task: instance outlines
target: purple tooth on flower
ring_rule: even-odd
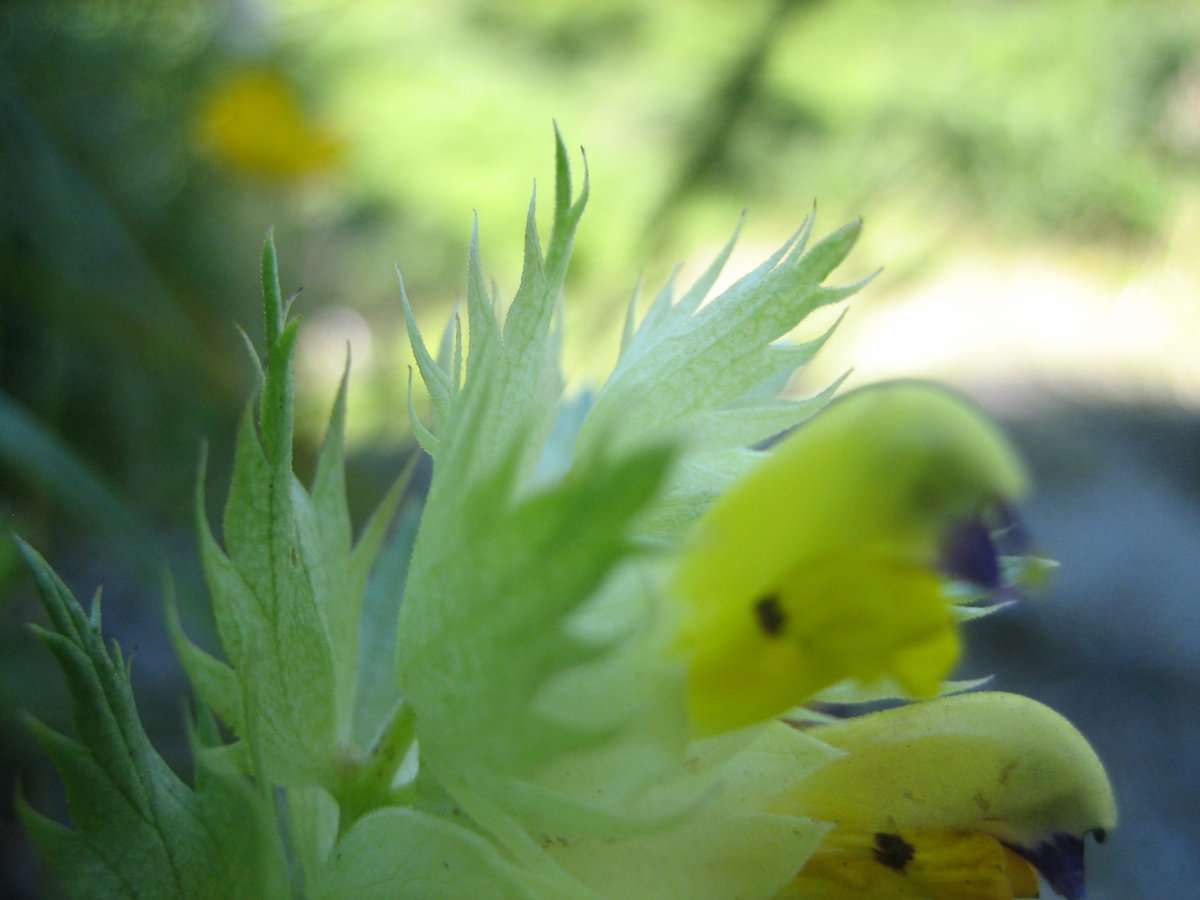
[[[995,590],[1001,587],[1001,573],[998,555],[988,525],[980,518],[956,520],[947,530],[942,540],[940,566],[941,571],[951,577],[988,590]]]
[[[1011,849],[1029,861],[1055,890],[1060,895],[1068,900],[1085,900],[1086,895],[1085,882],[1084,843],[1082,838],[1073,834],[1059,833],[1052,836],[1050,840],[1038,844],[1033,848],[1010,844]],[[1102,829],[1096,829],[1100,834],[1104,833]]]

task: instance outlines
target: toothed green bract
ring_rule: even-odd
[[[64,779],[73,828],[68,828],[40,814],[18,797],[20,819],[69,896],[76,897],[147,897],[222,898],[232,896],[276,897],[282,885],[282,859],[268,812],[248,781],[207,759],[203,743],[192,742],[196,765],[195,786],[189,787],[167,765],[151,745],[138,718],[126,664],[117,646],[106,647],[98,626],[89,620],[67,587],[32,548],[22,543],[20,548],[35,577],[51,626],[35,632],[54,654],[68,681],[77,736],[73,739],[31,719],[30,727]]]

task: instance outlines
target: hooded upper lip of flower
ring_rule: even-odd
[[[1004,504],[1024,492],[1025,472],[1013,449],[985,417],[956,394],[921,382],[895,382],[871,386],[846,395],[781,443],[765,461],[722,496],[702,519],[678,569],[674,587],[687,612],[680,643],[689,660],[693,720],[701,733],[713,733],[781,713],[847,677],[866,682],[889,674],[912,696],[933,696],[960,654],[956,626],[945,574],[990,591],[1001,585],[1002,574],[991,522],[1011,519]]]
[[[922,854],[920,842],[903,838],[906,829],[926,834],[976,833],[989,836],[1030,862],[1060,895],[1072,900],[1085,897],[1084,838],[1089,834],[1101,843],[1117,821],[1115,801],[1103,766],[1085,738],[1063,717],[1033,700],[1012,694],[986,692],[953,696],[879,712],[813,729],[810,733],[847,754],[813,773],[784,803],[789,812],[809,815],[834,824],[835,832],[861,833],[871,837],[893,836],[910,848],[904,859],[894,855],[883,857],[868,848],[862,863],[888,868],[904,876],[910,856]],[[971,876],[970,866],[963,868],[963,878]]]

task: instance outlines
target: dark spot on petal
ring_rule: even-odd
[[[896,871],[903,871],[906,866],[914,857],[914,847],[898,834],[882,833],[875,833],[875,848],[873,852],[875,859],[881,864]]]
[[[770,594],[758,600],[755,604],[754,609],[757,620],[763,632],[769,636],[774,637],[782,633],[786,624],[786,616],[776,595]]]
[[[947,576],[987,589],[997,589],[1002,582],[998,555],[988,527],[981,519],[973,518],[956,521],[944,532],[941,548],[940,568]]]
[[[1104,844],[1107,838],[1107,833],[1106,829],[1100,828],[1094,828],[1090,833],[1098,845],[1099,844]]]
[[[1085,888],[1084,846],[1082,838],[1071,834],[1059,833],[1032,848],[1019,845],[1010,845],[1011,849],[1029,861],[1058,893],[1067,900],[1084,900],[1086,895]]]

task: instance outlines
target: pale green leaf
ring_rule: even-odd
[[[675,823],[650,833],[615,839],[557,840],[551,835],[546,845],[553,859],[586,884],[609,897],[686,897],[690,900],[726,900],[731,897],[768,900],[794,876],[828,831],[829,825],[774,812],[790,789],[836,755],[837,751],[786,725],[774,723],[697,744],[685,766],[687,774],[665,791],[705,798],[702,803]]]
[[[322,776],[332,756],[335,733],[334,676],[329,638],[314,596],[295,519],[292,476],[268,465],[247,413],[240,431],[233,484],[226,510],[226,542],[231,554],[225,555],[211,535],[202,503],[202,483],[198,488],[197,528],[200,532],[201,555],[221,639],[243,688],[244,735],[255,745],[273,778],[284,784],[301,784]]]
[[[237,443],[232,481],[224,513],[224,552],[212,536],[202,504],[203,470],[197,492],[197,521],[203,561],[220,636],[242,689],[243,736],[249,742],[251,755],[279,784],[304,785],[327,777],[340,724],[349,732],[350,704],[338,700],[352,693],[353,666],[346,666],[349,682],[340,689],[326,609],[340,608],[338,593],[344,588],[349,552],[341,468],[341,418],[345,396],[335,404],[334,421],[318,467],[317,498],[320,516],[292,473],[293,359],[298,323],[288,321],[282,304],[273,245],[269,238],[263,256],[264,308],[268,340],[257,430],[251,408],[243,417]],[[358,636],[341,629],[342,648]]]
[[[413,393],[413,376],[410,368],[408,377],[407,406],[410,426],[419,446],[432,457],[436,458],[439,454],[440,442],[438,438],[420,418],[415,407]]]
[[[857,221],[833,233],[802,256],[787,246],[772,259],[704,307],[693,312],[695,292],[673,307],[660,300],[653,306],[610,379],[602,389],[580,437],[582,452],[590,452],[611,431],[624,443],[664,434],[664,428],[679,428],[692,415],[736,403],[782,369],[793,369],[807,360],[825,338],[804,349],[781,351],[771,346],[817,308],[843,299],[862,285],[841,289],[822,287],[822,281],[846,258],[862,227]],[[701,278],[701,285],[716,279],[711,271]]]
[[[600,650],[564,632],[563,621],[593,594],[618,560],[628,553],[627,533],[630,522],[653,495],[664,474],[671,455],[660,448],[568,475],[559,485],[511,505],[513,474],[511,465],[478,486],[453,537],[441,545],[423,547],[419,536],[400,617],[398,656],[404,694],[417,710],[420,744],[433,765],[477,769],[495,774],[528,774],[546,759],[588,739],[589,735],[538,718],[529,707],[532,697],[550,675],[595,656]]]
[[[670,543],[678,537],[728,486],[751,469],[763,456],[762,452],[738,447],[734,448],[702,451],[685,454],[673,470],[658,499],[638,518],[637,531],[639,538]]]
[[[400,514],[392,537],[384,544],[367,590],[360,626],[359,670],[354,733],[355,742],[360,746],[368,746],[379,732],[388,715],[400,699],[395,670],[396,627],[407,572],[420,517],[420,508],[415,504],[407,504]],[[364,550],[377,532],[381,541],[383,529],[372,526],[386,517],[378,513],[360,538],[359,551]],[[363,560],[362,568],[371,569]]]
[[[860,222],[850,223],[805,253],[814,218],[811,214],[799,231],[760,266],[742,278],[707,305],[701,305],[732,252],[737,231],[692,287],[675,303],[672,278],[635,328],[635,301],[628,311],[618,365],[600,392],[577,437],[576,452],[583,458],[603,447],[622,447],[668,436],[683,443],[682,461],[656,503],[639,521],[639,532],[646,540],[672,543],[713,500],[755,460],[745,450],[796,426],[818,412],[832,397],[844,376],[813,397],[799,402],[778,396],[796,370],[809,362],[831,336],[841,319],[816,338],[796,345],[779,340],[819,307],[844,300],[867,282],[834,289],[821,283],[847,255],[858,237]]]
[[[410,809],[392,808],[376,811],[357,822],[330,853],[327,866],[308,893],[312,900],[374,900],[430,900],[464,900],[524,898],[539,896],[530,889],[530,879],[501,857],[497,850],[481,836],[448,821]]]
[[[416,322],[411,303],[406,291],[402,274],[397,267],[396,273],[399,285],[402,306],[410,343],[421,375],[432,400],[435,414],[435,423],[439,424],[446,421],[450,413],[450,405],[453,391],[451,377],[438,363],[430,353]]]
[[[587,200],[588,181],[572,204],[569,162],[560,137],[556,145],[556,197],[551,239],[543,255],[537,235],[534,204],[530,204],[526,225],[525,257],[520,285],[503,325],[499,323],[486,291],[479,255],[477,222],[472,234],[467,287],[468,320],[470,329],[466,380],[445,427],[437,430],[437,443],[430,442],[428,430],[413,422],[419,439],[439,455],[431,491],[434,519],[459,504],[474,481],[485,477],[518,447],[519,482],[534,469],[563,384],[557,351],[562,285],[576,229]]]
[[[68,829],[38,814],[19,799],[18,808],[25,826],[71,896],[220,898],[230,896],[272,896],[279,886],[280,859],[265,816],[249,783],[240,777],[198,771],[195,791],[179,779],[151,746],[138,717],[126,666],[117,650],[106,648],[102,637],[66,587],[35,551],[22,543],[21,549],[35,576],[53,630],[35,630],[56,657],[69,684],[78,741],[31,721],[31,727],[63,777],[74,829]]]
[[[337,801],[321,786],[290,788],[287,792],[287,804],[293,851],[304,873],[306,884],[311,884],[319,878],[336,841],[339,825],[339,809]],[[404,848],[396,847],[397,852]]]
[[[209,707],[239,736],[245,733],[244,714],[242,704],[242,690],[236,673],[228,664],[217,659],[193,644],[184,633],[173,593],[168,590],[165,601],[166,621],[168,633],[178,657],[198,698]]]
[[[817,394],[800,401],[778,399],[698,413],[689,420],[688,431],[695,436],[689,445],[696,452],[758,445],[799,425],[815,415],[829,403],[845,379],[845,374]]]

